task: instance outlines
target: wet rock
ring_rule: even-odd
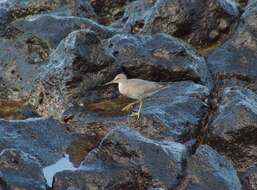
[[[35,157],[33,157],[22,151],[14,149],[4,149],[0,154],[0,188],[4,190],[6,189],[25,190],[36,190],[34,189],[41,190],[46,190],[45,180],[43,175],[42,168],[40,164]]]
[[[122,127],[113,130],[103,140],[98,148],[93,151],[87,156],[80,169],[74,172],[62,172],[57,174],[54,179],[53,189],[56,190],[62,189],[63,190],[72,187],[80,189],[144,189],[152,187],[162,187],[165,189],[169,189],[175,187],[182,172],[183,163],[187,155],[187,151],[185,146],[178,143],[166,141],[155,141],[145,138],[139,133],[127,127]]]
[[[172,1],[166,0],[145,0],[143,1],[134,1],[127,7],[123,17],[120,22],[120,25],[123,25],[125,31],[133,33],[155,33],[162,32],[184,39],[195,47],[200,48],[206,47],[218,41],[223,41],[226,34],[236,21],[239,15],[239,12],[234,1],[222,0],[195,1],[181,0]]]
[[[41,77],[39,80],[40,84],[35,92],[33,102],[32,104],[36,107],[38,111],[44,115],[51,115],[60,118],[64,110],[73,104],[79,103],[82,98],[87,96],[85,95],[86,91],[100,85],[102,85],[114,70],[114,58],[105,51],[100,40],[95,32],[88,30],[79,30],[69,34],[60,44],[57,48],[51,55],[49,63],[42,68]]]
[[[256,19],[257,11],[257,1],[252,1],[245,9],[245,13],[241,16],[239,25],[236,31],[230,38],[226,43],[212,52],[208,57],[208,62],[210,70],[215,77],[223,78],[236,77],[243,80],[248,81],[256,81],[257,77],[257,70],[252,68],[257,68],[257,39],[256,41],[257,29]]]
[[[206,84],[211,87],[211,81],[207,67],[203,58],[197,55],[194,49],[176,38],[164,34],[146,35],[142,36],[122,35],[118,34],[109,40],[108,47],[117,60],[117,63],[123,66],[128,72],[130,78],[140,78],[149,80],[160,81],[189,80]]]
[[[245,190],[256,190],[257,188],[257,168],[255,165],[251,167],[246,170],[241,177],[241,181],[243,186]]]
[[[180,185],[182,185],[177,189],[184,190],[193,190],[197,189],[212,190],[241,190],[241,185],[237,175],[236,171],[233,167],[232,163],[220,155],[209,146],[207,145],[200,145],[197,149],[195,154],[188,158],[186,172],[187,174],[183,181]]]
[[[11,121],[4,120],[0,120],[0,150],[7,148],[15,148],[23,151],[37,158],[43,166],[50,164],[60,159],[73,138],[66,130],[66,125],[61,124],[53,119],[43,118],[31,118],[31,119]]]
[[[208,128],[209,128],[208,140],[211,145],[220,152],[231,158],[234,163],[235,167],[240,170],[245,169],[251,165],[256,162],[257,158],[256,152],[257,148],[257,143],[256,138],[257,130],[256,126],[257,120],[257,96],[254,92],[249,89],[242,87],[236,86],[234,87],[228,87],[224,88],[223,93],[220,93],[217,110],[215,111],[213,115],[210,119]]]
[[[185,141],[195,137],[199,129],[200,124],[204,115],[208,108],[207,98],[209,94],[209,91],[207,87],[191,82],[173,82],[175,83],[170,83],[169,87],[162,90],[151,97],[145,100],[142,108],[141,115],[140,119],[129,117],[129,126],[134,127],[141,131],[145,135],[151,138],[158,139],[168,139],[176,141]]]

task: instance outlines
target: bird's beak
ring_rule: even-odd
[[[105,83],[104,86],[106,86],[112,84],[113,84],[113,79],[112,81]]]

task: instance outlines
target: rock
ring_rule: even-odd
[[[255,165],[251,167],[246,170],[241,177],[241,181],[243,186],[245,190],[256,190],[257,188],[257,168]]]
[[[183,182],[179,185],[182,185],[177,189],[184,190],[193,190],[197,189],[212,190],[241,190],[241,185],[236,172],[231,162],[226,160],[209,146],[207,145],[200,145],[197,149],[195,154],[188,158],[186,172],[187,174]]]
[[[86,18],[67,16],[55,16],[47,14],[42,15],[37,15],[29,17],[23,19],[19,19],[9,24],[6,30],[5,36],[12,39],[15,38],[15,39],[20,38],[18,39],[24,41],[34,40],[32,39],[38,40],[36,39],[43,41],[47,45],[50,50],[56,48],[60,41],[67,36],[70,32],[81,29],[89,29],[96,32],[97,35],[101,38],[107,38],[112,37],[113,31],[106,27],[102,26],[91,20]],[[33,42],[32,43],[33,46]]]
[[[203,58],[197,55],[196,51],[192,48],[176,38],[163,34],[147,35],[141,36],[123,35],[117,34],[109,40],[108,47],[117,60],[117,63],[123,66],[128,72],[130,78],[141,78],[149,80],[159,81],[190,80],[211,86],[211,79],[205,62]]]
[[[46,183],[43,175],[42,168],[39,162],[33,157],[22,151],[14,149],[4,149],[0,154],[0,188],[4,190],[5,189],[25,190],[47,190],[45,182]]]
[[[31,118],[31,119],[11,121],[4,120],[0,120],[0,151],[1,151],[7,148],[15,148],[23,151],[37,158],[43,166],[54,163],[56,161],[61,158],[66,149],[71,142],[73,138],[66,130],[66,125],[61,124],[53,119],[43,118]]]
[[[49,63],[42,68],[41,72],[41,76],[39,80],[40,84],[34,95],[33,104],[41,114],[49,116],[50,115],[60,118],[65,109],[72,105],[72,103],[80,102],[83,97],[87,98],[86,91],[100,85],[102,85],[114,70],[114,58],[110,55],[102,48],[102,44],[95,32],[87,30],[79,30],[69,34],[59,45],[55,51],[51,55]]]
[[[74,172],[61,172],[56,175],[54,179],[53,189],[56,190],[62,189],[63,190],[71,187],[79,189],[144,189],[152,187],[162,187],[165,189],[169,189],[174,187],[178,184],[178,179],[182,174],[183,163],[187,155],[187,150],[185,146],[178,143],[166,141],[155,141],[145,138],[139,133],[127,127],[122,127],[113,130],[106,136],[97,149],[94,150],[87,156],[80,169]]]
[[[191,139],[195,137],[199,126],[208,108],[207,99],[209,92],[208,88],[204,86],[197,84],[187,81],[189,82],[178,82],[170,83],[169,87],[157,93],[151,97],[145,100],[142,108],[141,115],[140,119],[129,117],[129,126],[134,127],[141,131],[145,135],[151,138],[158,139],[167,139],[181,142],[182,141],[184,142]]]
[[[220,93],[218,105],[217,109],[214,113],[212,117],[210,117],[208,128],[209,130],[208,137],[208,141],[213,147],[233,160],[234,164],[237,169],[244,169],[256,162],[257,158],[256,151],[257,146],[257,142],[255,137],[257,133],[257,96],[254,92],[249,89],[242,87],[237,86],[233,87],[228,87],[224,88],[223,93]]]
[[[6,16],[5,23],[1,23],[5,26],[9,23],[19,18],[25,18],[23,17],[39,14],[52,12],[56,14],[58,14],[62,13],[62,15],[77,16],[92,18],[96,16],[93,10],[93,9],[87,1],[77,0],[68,1],[60,0],[53,1],[49,0],[14,0],[10,1],[1,1],[0,4],[0,8],[6,11]]]
[[[83,28],[95,31],[99,38],[109,38],[113,33],[108,29],[88,19],[76,17],[60,17],[48,15],[40,15],[30,18],[20,19],[13,22],[8,26],[6,35],[9,39],[4,38],[0,40],[0,47],[2,50],[0,53],[0,77],[3,88],[2,96],[12,99],[27,99],[31,92],[38,83],[34,80],[38,78],[42,69],[41,66],[45,64],[49,61],[49,56],[58,45],[60,41],[68,35],[72,31]]]
[[[239,11],[234,1],[224,0],[193,1],[183,0],[177,0],[173,1],[165,0],[150,0],[138,1],[131,2],[127,7],[123,17],[120,21],[119,25],[123,27],[125,31],[133,33],[157,33],[162,32],[181,38],[185,40],[195,47],[200,48],[208,47],[213,43],[220,41],[224,41],[225,36],[233,26],[239,16]]]
[[[109,25],[110,24],[116,20],[120,19],[123,15],[125,7],[128,2],[130,2],[130,0],[114,0],[116,1],[108,0],[91,0],[91,5],[94,9],[94,10],[98,17],[98,22],[105,25]]]
[[[257,13],[257,1],[253,2],[248,5],[245,9],[244,13],[241,17],[239,25],[235,33],[231,36],[229,40],[220,47],[216,49],[209,55],[207,60],[210,70],[215,77],[216,78],[225,78],[236,77],[243,80],[248,81],[256,81],[257,77],[257,73],[256,69],[252,69],[257,67],[257,56],[256,52],[257,48],[257,42],[256,38],[257,32],[257,25],[255,21]]]

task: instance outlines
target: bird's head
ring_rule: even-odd
[[[105,85],[109,85],[110,84],[124,82],[122,81],[127,80],[127,76],[124,74],[117,74],[119,75],[115,75],[117,76],[111,81],[105,84]]]

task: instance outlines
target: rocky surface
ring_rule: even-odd
[[[188,158],[187,165],[186,176],[179,189],[184,189],[191,190],[195,189],[216,190],[239,190],[242,188],[239,179],[235,170],[232,165],[232,163],[226,160],[216,152],[212,148],[207,145],[200,145],[197,149],[195,154]]]
[[[198,190],[215,189],[219,190],[256,189],[256,180],[257,144],[256,140],[257,106],[257,69],[256,20],[257,0],[208,0],[204,1],[182,0],[53,0],[1,0],[0,5],[0,167],[0,189],[49,189],[42,173],[43,167],[54,168],[61,172],[55,175],[52,189],[62,190],[69,189],[93,190],[100,189],[120,190],[133,189],[137,190],[190,189]],[[127,112],[120,111],[124,106],[133,101],[123,96],[118,92],[117,85],[103,86],[121,72],[127,74],[128,78],[139,78],[159,82],[167,86],[144,101],[139,119],[130,116],[131,112],[137,110],[138,106]],[[66,158],[70,158],[77,170]],[[73,171],[61,171],[68,167]],[[67,162],[62,162],[64,153]]]
[[[239,11],[234,1],[224,0],[195,1],[181,0],[170,1],[168,0],[152,0],[150,1],[146,0],[142,1],[138,0],[133,2],[127,6],[124,15],[119,24],[123,26],[125,31],[133,33],[156,33],[163,32],[178,37],[182,38],[197,48],[203,48],[207,47],[213,43],[220,41],[224,41],[226,35],[236,22],[239,15]]]
[[[171,36],[163,34],[146,35],[142,36],[122,35],[118,34],[109,40],[108,47],[117,60],[118,64],[122,65],[127,70],[131,77],[139,77],[145,79],[150,79],[156,81],[190,80],[211,86],[211,80],[208,69],[207,69],[205,60],[197,54],[195,50],[180,40]]]
[[[4,149],[0,154],[0,188],[4,190],[6,189],[27,190],[46,190],[45,180],[43,174],[42,169],[40,164],[36,158],[31,156],[30,155],[19,150],[13,149]]]
[[[228,87],[224,89],[219,102],[219,105],[211,120],[209,128],[210,132],[209,135],[209,139],[210,143],[214,145],[217,149],[226,153],[236,164],[238,168],[245,169],[251,165],[256,162],[256,148],[257,144],[255,136],[257,133],[256,129],[257,117],[257,95],[252,91],[248,89],[240,87]]]
[[[215,77],[219,77],[226,78],[233,76],[243,80],[252,81],[256,81],[257,77],[257,70],[255,69],[257,66],[256,58],[257,56],[256,52],[257,42],[256,36],[257,34],[257,25],[255,21],[256,19],[257,11],[256,7],[257,3],[256,1],[250,1],[248,6],[246,7],[244,12],[240,19],[239,25],[234,33],[229,40],[220,47],[215,50],[208,57],[208,62],[210,70]]]
[[[241,177],[242,184],[243,184],[245,189],[248,190],[253,190],[257,189],[257,168],[255,165],[253,166],[246,170],[247,171],[243,173]]]
[[[112,131],[106,136],[97,149],[91,152],[85,159],[80,170],[73,172],[63,172],[56,174],[53,189],[67,189],[70,187],[74,187],[80,189],[91,189],[95,188],[104,189],[144,189],[158,186],[167,189],[175,187],[178,182],[179,177],[182,175],[182,168],[187,154],[187,150],[185,146],[178,143],[166,141],[155,141],[145,138],[139,133],[127,127],[121,127]]]
[[[55,120],[46,118],[31,118],[31,119],[11,121],[5,120],[0,120],[0,149],[1,151],[7,148],[15,148],[23,151],[35,157],[39,160],[42,165],[46,165],[51,164],[60,159],[73,138],[66,130],[64,125]]]

